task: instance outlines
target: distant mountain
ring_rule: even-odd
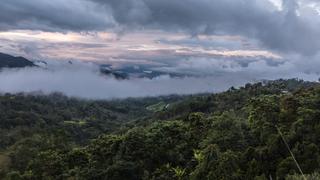
[[[0,68],[8,67],[9,68],[17,68],[28,67],[37,66],[34,63],[23,57],[15,57],[7,54],[1,53],[0,54]]]
[[[186,76],[186,75],[175,73],[171,73],[153,70],[153,68],[148,66],[139,66],[135,65],[113,68],[112,65],[105,64],[101,64],[103,65],[100,65],[100,71],[102,74],[109,75],[113,75],[115,78],[120,79],[140,78],[148,78],[150,79],[158,77],[163,75],[167,75],[173,77],[182,77]]]
[[[103,64],[104,65],[100,65],[100,73],[104,74],[105,75],[111,75],[118,79],[128,79],[129,74],[125,72],[120,72],[113,69],[112,70],[112,66],[111,65],[107,65]]]
[[[146,65],[127,65],[119,67],[113,67],[112,65],[108,64],[99,64],[100,69],[100,73],[104,75],[111,76],[115,77],[115,78],[120,80],[134,78],[147,78],[152,79],[164,75],[172,77],[182,77],[189,76],[186,74],[181,74],[177,73],[165,72],[157,70],[152,66]],[[45,61],[31,61],[23,57],[17,57],[10,55],[2,53],[0,53],[0,69],[3,68],[14,68],[33,67],[37,67],[45,69],[50,69],[50,65]],[[71,65],[71,66],[75,63],[72,61],[68,61],[65,65]]]

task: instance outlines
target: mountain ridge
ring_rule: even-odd
[[[19,56],[13,56],[8,54],[2,53],[0,51],[0,68],[18,68],[31,67],[36,66],[33,62],[23,57]]]

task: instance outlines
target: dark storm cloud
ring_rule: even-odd
[[[314,22],[307,21],[305,17],[298,16],[296,11],[299,7],[296,0],[283,0],[283,11],[277,10],[275,6],[266,0],[172,0],[92,0],[94,1],[103,4],[111,11],[116,21],[125,28],[132,27],[144,27],[159,28],[167,30],[183,30],[193,34],[238,34],[258,39],[266,47],[283,52],[294,52],[309,55],[313,54],[319,50],[320,46],[320,31],[316,28]]]
[[[320,23],[318,14],[315,9],[301,10],[300,14],[297,14],[301,5],[314,2],[314,0],[299,0],[283,0],[283,6],[282,10],[278,10],[272,3],[267,0],[67,0],[2,0],[0,8],[0,30],[25,29],[51,31],[83,31],[116,30],[130,31],[133,29],[145,30],[143,29],[160,29],[166,31],[181,31],[189,33],[192,35],[207,34],[218,34],[239,35],[258,40],[263,46],[280,52],[289,53],[296,53],[306,55],[313,55],[320,50],[320,32],[318,29]]]
[[[112,24],[112,18],[108,15],[106,11],[101,9],[95,4],[89,1],[81,0],[7,0],[1,0],[0,9],[0,30],[25,29],[51,31],[64,31],[69,30],[74,31],[103,30]]]

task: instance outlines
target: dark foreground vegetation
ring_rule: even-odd
[[[320,100],[320,87],[318,83],[305,82],[294,79],[290,80],[280,80],[254,84],[248,84],[244,87],[238,89],[232,88],[223,93],[181,97],[174,96],[154,98],[105,101],[88,101],[68,98],[58,94],[48,96],[30,95],[12,95],[8,94],[0,96],[0,179],[106,179],[111,180],[170,179],[193,179],[197,180],[207,179],[214,180],[223,179],[228,180],[249,179],[278,179],[299,180],[304,178],[298,168],[299,166],[307,179],[320,179]],[[289,152],[289,148],[296,159],[297,164]]]

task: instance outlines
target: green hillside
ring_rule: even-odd
[[[240,88],[231,88],[224,93],[187,96],[173,96],[153,98],[106,101],[91,101],[68,98],[59,94],[54,94],[49,96],[21,95],[12,95],[8,94],[0,96],[0,149],[0,172],[2,178],[11,179],[109,179],[113,180],[168,179],[200,179],[223,179],[228,180],[249,179],[304,179],[298,168],[310,179],[319,177],[320,159],[320,87],[318,83],[303,82],[295,79],[289,80],[266,81],[262,83],[248,84]]]

